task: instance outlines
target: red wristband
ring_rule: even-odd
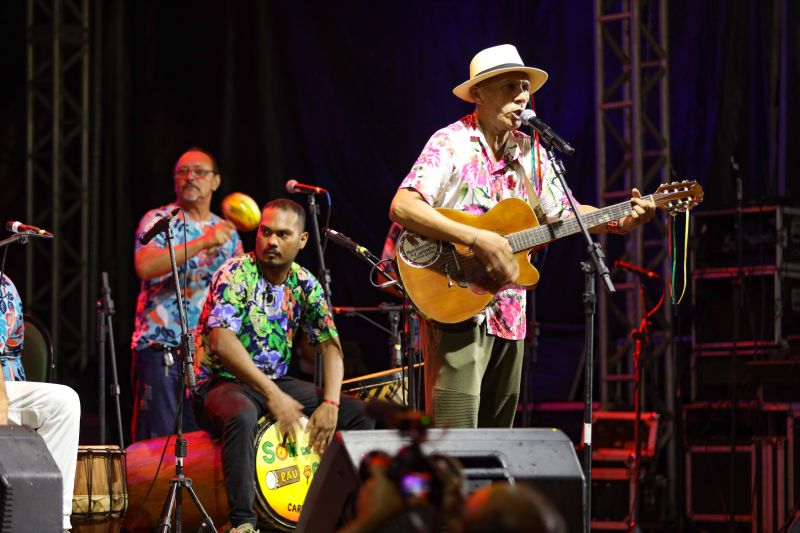
[[[327,403],[332,405],[338,409],[339,407],[339,403],[329,399],[323,399],[323,403]]]

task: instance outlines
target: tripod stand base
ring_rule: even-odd
[[[146,502],[144,500],[153,480],[167,437],[136,442],[127,448],[128,484],[129,504],[124,526],[128,532],[150,532],[158,527],[164,503],[170,496],[172,478],[175,477],[173,448],[169,446],[156,482]],[[191,474],[194,489],[208,514],[216,524],[224,524],[228,519],[228,507],[221,460],[221,441],[213,438],[203,430],[183,434],[187,441],[190,452],[184,459],[184,471]],[[286,525],[279,522],[265,507],[262,489],[257,489],[254,507],[258,515],[259,527],[289,531],[294,529],[294,524]],[[204,519],[194,504],[186,503],[182,509],[182,525],[188,531],[197,531]],[[259,430],[259,435],[266,434],[266,427]],[[275,500],[268,503],[276,511]],[[301,473],[305,470],[304,466],[298,466]],[[306,480],[301,478],[303,485]]]
[[[170,491],[167,499],[163,507],[158,530],[163,533],[168,533],[171,527],[170,525],[174,516],[176,524],[175,530],[178,531],[182,528],[183,511],[185,508],[183,504],[183,495],[178,491],[185,491],[192,501],[194,506],[200,514],[202,518],[198,531],[206,531],[210,533],[216,533],[216,529],[212,520],[206,512],[192,486],[192,480],[181,475],[172,478],[170,482]],[[177,522],[181,522],[180,526]]]
[[[127,448],[127,459],[129,504],[124,525],[128,531],[150,532],[157,527],[163,504],[168,496],[171,487],[170,482],[175,475],[174,466],[175,458],[173,446],[168,445],[160,472],[146,503],[144,499],[153,480],[167,437],[137,441]],[[190,452],[184,460],[185,472],[190,473],[193,481],[193,487],[208,513],[216,523],[225,523],[228,511],[227,500],[222,470],[220,443],[203,430],[183,434],[187,440]],[[183,506],[183,523],[187,531],[197,531],[203,518],[195,506],[190,503]]]

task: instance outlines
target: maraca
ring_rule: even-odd
[[[261,215],[260,210],[253,198],[243,193],[235,192],[226,196],[222,201],[221,207],[224,217],[235,225],[238,230],[245,232],[257,229],[259,224]]]

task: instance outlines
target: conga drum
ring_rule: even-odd
[[[71,521],[75,532],[97,533],[118,531],[128,506],[125,453],[117,446],[80,446],[78,450],[72,505]]]

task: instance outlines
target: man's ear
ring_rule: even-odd
[[[212,183],[212,191],[216,191],[219,187],[221,183],[221,176],[219,173],[215,173],[214,176]]]
[[[479,89],[477,86],[473,86],[470,90],[470,94],[473,99],[476,103],[482,103],[479,93]]]
[[[309,233],[304,231],[300,236],[300,243],[299,248],[302,249],[305,247],[308,239]]]

